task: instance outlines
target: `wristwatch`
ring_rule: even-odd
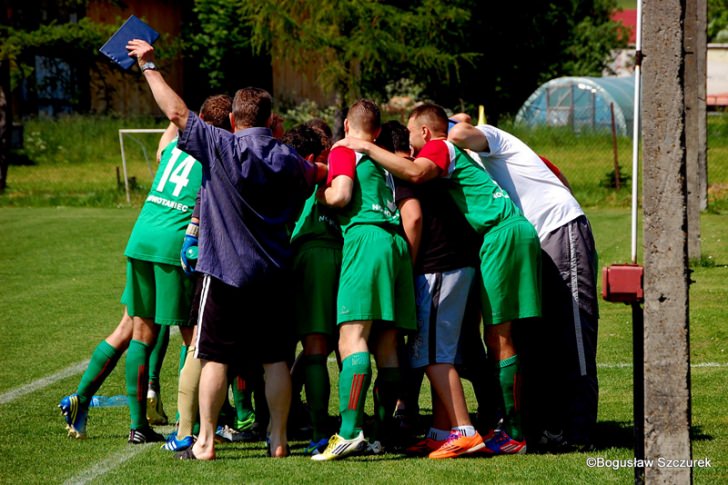
[[[158,69],[155,63],[151,62],[147,62],[140,66],[141,73],[147,70],[153,70],[158,71]]]

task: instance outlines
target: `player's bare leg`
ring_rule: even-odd
[[[107,343],[113,347],[122,354],[127,349],[132,338],[133,332],[133,319],[128,314],[126,307],[125,306],[123,316],[119,323],[113,332],[105,339]]]
[[[203,360],[200,378],[199,391],[200,431],[197,441],[192,449],[195,458],[201,460],[215,460],[214,438],[220,409],[227,392],[227,364]]]
[[[290,408],[291,396],[291,381],[289,369],[285,361],[274,363],[264,364],[265,392],[270,414],[270,429],[269,444],[271,457],[284,457],[288,455],[287,426],[288,416]]]
[[[471,425],[461,381],[457,372],[453,365],[449,364],[436,364],[426,367],[426,373],[439,400],[443,407],[442,411],[448,422],[449,428],[460,426],[467,426]]]

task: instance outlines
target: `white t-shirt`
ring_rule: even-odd
[[[552,231],[584,214],[579,204],[569,191],[533,150],[515,136],[489,125],[480,125],[476,128],[485,134],[490,151],[479,153],[487,170],[495,181],[510,194],[511,198],[522,211],[524,215],[534,226],[541,240]]]

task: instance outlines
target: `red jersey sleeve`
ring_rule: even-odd
[[[355,179],[356,166],[356,154],[352,149],[341,146],[335,148],[330,151],[328,159],[328,164],[329,168],[328,172],[327,185],[330,185],[332,180],[339,175],[345,175],[352,179]]]
[[[544,157],[539,155],[539,157],[546,165],[557,177],[561,175],[561,171],[559,170],[557,166]]]
[[[430,160],[442,170],[442,173],[447,173],[450,162],[450,155],[448,147],[445,140],[431,140],[424,145],[424,146],[417,155],[417,158],[426,158]]]

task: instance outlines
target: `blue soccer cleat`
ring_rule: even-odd
[[[184,451],[193,446],[195,440],[193,436],[187,436],[182,439],[181,440],[177,439],[176,433],[171,433],[173,434],[169,435],[166,442],[161,448],[168,451],[179,452]]]
[[[68,431],[68,436],[78,439],[86,439],[86,424],[88,416],[88,406],[82,406],[76,393],[63,398],[58,405],[66,422],[66,428]]]
[[[485,447],[481,449],[483,453],[490,455],[519,454],[526,453],[527,449],[526,440],[519,441],[512,438],[503,430],[496,429],[486,436],[485,441]]]
[[[324,438],[316,442],[311,440],[308,446],[304,447],[304,453],[307,455],[315,455],[320,453],[324,451],[328,444],[328,438]]]

